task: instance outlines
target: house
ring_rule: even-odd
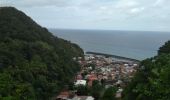
[[[81,74],[79,74],[76,76],[76,80],[82,80],[83,78]]]
[[[123,90],[122,88],[119,88],[116,93],[115,97],[117,98],[121,98]]]
[[[83,59],[81,58],[83,57],[78,57],[79,60]]]
[[[75,82],[75,86],[84,85],[85,87],[86,84],[86,80],[78,80]]]
[[[57,97],[56,96],[54,100],[67,100],[68,99],[70,95],[69,91],[62,91]]]
[[[91,74],[90,76],[89,74],[88,81],[89,79],[88,86],[92,86],[93,81],[96,80],[97,80],[97,76],[95,74]]]
[[[93,100],[95,99],[91,96],[76,96],[72,99],[69,100]]]
[[[106,62],[110,64],[111,62],[112,64],[113,60],[111,57],[107,57],[109,58],[104,58]]]
[[[90,57],[88,56],[86,56],[84,57],[86,61],[90,60]]]

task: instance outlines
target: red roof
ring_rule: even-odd
[[[88,78],[88,80],[93,80],[91,81],[96,80],[97,80],[97,76],[95,74],[91,74]]]
[[[94,80],[97,80],[97,76],[95,74],[91,74],[90,76],[89,74],[88,81],[89,79],[88,86],[92,86]]]

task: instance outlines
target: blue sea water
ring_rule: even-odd
[[[115,55],[132,58],[136,59],[141,60],[151,57],[155,56],[156,55],[159,48],[161,46],[167,41],[170,40],[170,32],[158,32],[138,31],[123,31],[103,30],[83,30],[55,29],[50,29],[50,33],[51,32],[56,36],[70,41],[79,45],[85,52],[89,51],[103,53]]]

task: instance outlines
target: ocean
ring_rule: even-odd
[[[95,52],[110,54],[120,56],[141,60],[155,56],[160,47],[167,41],[170,40],[170,32],[158,32],[138,31],[124,31],[104,30],[81,30],[63,29],[49,29],[49,31],[53,33],[57,37],[65,39],[77,44],[86,52],[88,51]]]

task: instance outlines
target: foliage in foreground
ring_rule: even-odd
[[[129,85],[125,90],[123,94],[124,94],[123,100],[170,100],[170,62],[170,42],[168,41],[160,48],[158,52],[158,56],[152,57],[154,58],[147,59],[141,62],[141,68],[137,74],[135,76],[132,81]]]

